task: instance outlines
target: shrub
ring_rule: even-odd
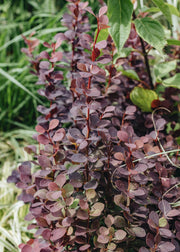
[[[42,115],[38,118],[37,133],[34,137],[40,145],[38,149],[34,146],[28,146],[24,149],[29,153],[34,152],[34,160],[30,162],[24,162],[18,169],[19,175],[15,174],[17,186],[23,190],[18,199],[30,204],[30,211],[25,220],[34,220],[33,224],[29,225],[28,229],[37,228],[36,236],[25,244],[20,245],[22,252],[39,251],[43,252],[58,251],[136,251],[144,252],[149,251],[179,251],[180,225],[178,205],[173,205],[179,198],[178,177],[174,175],[178,167],[176,156],[171,159],[167,155],[177,148],[177,144],[172,136],[167,134],[165,128],[168,118],[165,114],[171,108],[172,100],[161,103],[155,91],[148,89],[152,86],[144,41],[136,32],[134,25],[131,26],[131,32],[126,44],[126,49],[131,46],[135,49],[127,57],[123,58],[117,54],[116,46],[109,34],[105,40],[100,40],[109,26],[106,6],[102,5],[97,16],[88,6],[88,2],[81,2],[77,0],[69,0],[68,13],[64,14],[62,21],[68,29],[65,33],[57,33],[52,43],[43,43],[47,50],[43,51],[37,56],[33,57],[33,50],[37,43],[36,39],[23,38],[28,47],[23,50],[30,58],[34,73],[38,78],[37,84],[44,84],[45,88],[38,90],[39,94],[47,98],[50,104],[48,108],[40,105],[37,109]],[[93,40],[91,34],[86,10],[97,18],[97,29]],[[62,52],[63,43],[67,43],[72,50]],[[143,49],[146,65],[143,58],[137,51]],[[146,85],[146,89],[141,86],[136,87],[138,82]],[[31,170],[32,164],[36,167],[32,174]],[[10,177],[8,181],[14,181],[15,177]],[[140,109],[132,104],[132,100]],[[149,112],[154,108],[152,114],[145,111]]]

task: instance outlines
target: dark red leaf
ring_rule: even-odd
[[[64,138],[66,133],[64,129],[65,128],[60,128],[62,129],[58,129],[55,133],[53,137],[53,141],[57,141],[55,142],[62,141]]]
[[[172,232],[168,229],[164,228],[159,228],[160,235],[165,238],[173,238],[174,236]]]
[[[65,228],[58,228],[54,229],[51,233],[51,241],[53,242],[61,238],[65,235],[67,229]]]
[[[160,250],[160,252],[171,252],[175,250],[175,245],[174,247],[173,243],[169,242],[160,242],[160,244],[158,246]]]
[[[46,131],[45,130],[41,125],[36,125],[36,127],[35,128],[38,133],[42,134]]]
[[[52,53],[52,55],[50,59],[50,62],[54,62],[61,61],[61,60],[63,56],[62,52],[54,52],[56,53]]]
[[[24,252],[33,252],[33,250],[31,246],[27,244],[24,246],[23,247],[21,251]]]
[[[89,247],[90,249],[90,244],[86,244],[82,246],[78,249],[81,251],[86,251]]]
[[[54,119],[52,121],[51,119],[49,126],[49,130],[51,130],[57,127],[59,123],[59,120],[55,119]]]
[[[41,136],[40,134],[37,138],[37,141],[42,144],[45,145],[49,144],[50,141],[49,140],[47,137],[41,134]]]
[[[60,174],[56,177],[55,182],[60,188],[62,188],[64,184],[65,184],[67,179],[66,178],[65,174]]]
[[[78,209],[77,214],[77,218],[81,220],[87,220],[89,217],[88,212],[86,210]]]
[[[117,135],[119,139],[120,140],[124,142],[128,142],[128,140],[129,136],[127,132],[121,130],[117,132]]]

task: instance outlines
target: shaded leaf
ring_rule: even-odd
[[[90,246],[90,244],[86,244],[82,246],[78,249],[81,251],[86,251]]]
[[[79,153],[77,154],[73,154],[71,157],[71,161],[77,163],[83,163],[87,162],[87,157],[84,155]]]
[[[47,137],[41,134],[37,137],[37,141],[42,144],[45,145],[49,144],[50,141],[49,140]]]
[[[180,89],[180,73],[176,73],[174,76],[169,78],[162,81],[162,84],[167,87],[172,87]]]
[[[175,245],[174,247],[173,243],[169,242],[160,242],[160,244],[158,246],[160,250],[160,252],[170,252],[175,250]]]
[[[146,236],[146,233],[144,229],[140,227],[133,227],[132,230],[135,234],[136,236],[141,238]]]

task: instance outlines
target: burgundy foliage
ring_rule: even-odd
[[[47,98],[50,103],[49,107],[38,106],[37,110],[41,113],[36,128],[37,133],[35,137],[40,147],[28,146],[24,149],[29,153],[34,153],[34,161],[30,162],[25,162],[7,180],[14,183],[23,190],[18,199],[30,204],[30,211],[25,220],[34,220],[27,229],[36,228],[35,238],[20,246],[22,252],[79,251],[138,251],[142,252],[151,251],[159,251],[163,252],[180,251],[180,209],[172,207],[171,203],[176,202],[180,195],[180,189],[175,186],[180,180],[174,175],[177,169],[168,160],[166,156],[160,154],[150,158],[148,156],[162,152],[155,133],[150,113],[143,113],[132,104],[129,98],[129,93],[138,82],[127,78],[117,71],[116,66],[121,64],[126,69],[135,69],[143,83],[148,83],[143,58],[134,52],[127,58],[118,58],[114,61],[116,49],[110,35],[107,40],[97,42],[99,32],[108,27],[107,6],[101,7],[98,14],[94,14],[86,2],[81,2],[77,0],[69,0],[68,13],[64,14],[62,21],[67,28],[67,32],[56,34],[52,43],[44,43],[45,50],[34,58],[33,51],[39,41],[24,38],[28,48],[23,50],[30,58],[34,73],[38,78],[37,84],[42,84],[46,87],[39,90],[39,94]],[[162,118],[164,111],[156,111],[155,119],[159,138],[166,151],[177,148],[174,138],[166,133],[164,129],[168,119]],[[89,34],[90,27],[86,10],[97,18],[97,32],[94,40]],[[126,46],[139,47],[139,40],[133,28]],[[62,52],[61,45],[64,41],[70,45],[72,50],[68,52]],[[37,168],[34,173],[31,173],[32,162]],[[177,163],[176,157],[172,157],[172,162]],[[67,82],[71,83],[67,89]]]

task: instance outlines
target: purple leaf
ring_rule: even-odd
[[[38,161],[40,166],[44,168],[51,167],[52,165],[50,159],[49,161],[49,157],[48,159],[45,155],[42,155],[38,156]]]
[[[115,236],[115,240],[116,238],[119,242],[120,241],[124,240],[127,234],[124,230],[117,230],[114,235]]]
[[[173,243],[169,242],[160,242],[160,245],[159,243],[158,247],[160,250],[160,252],[171,252],[175,250],[175,245],[174,247]]]
[[[46,131],[45,130],[41,125],[36,125],[36,127],[35,128],[38,133],[42,134]]]
[[[136,236],[142,238],[146,236],[146,233],[144,229],[140,227],[133,227],[132,230],[135,234]]]
[[[49,126],[49,130],[51,130],[57,127],[59,123],[59,120],[55,119],[54,119],[52,121],[51,119]]]
[[[65,174],[60,174],[56,177],[55,182],[61,189],[63,186],[66,182],[66,178]]]
[[[23,247],[21,251],[24,252],[33,252],[33,250],[31,246],[27,244],[24,246]]]
[[[86,244],[82,246],[78,249],[81,251],[86,251],[89,247],[90,249],[90,244]]]
[[[165,238],[174,238],[174,236],[172,232],[168,229],[164,228],[159,228],[160,235]]]
[[[55,133],[53,137],[53,141],[54,141],[58,142],[63,140],[65,136],[66,132],[65,132],[64,128],[59,128],[61,129],[58,129]]]
[[[109,242],[109,236],[101,235],[102,234],[98,235],[97,241],[100,243],[105,244]]]
[[[88,212],[86,210],[78,209],[77,214],[77,218],[81,220],[87,220],[89,217]]]
[[[106,47],[107,45],[107,41],[105,40],[103,40],[99,42],[94,46],[100,50]]]
[[[87,157],[84,155],[80,153],[76,154],[73,154],[71,157],[71,161],[75,163],[83,163],[87,162]]]
[[[53,53],[52,54],[52,55],[50,59],[50,62],[56,62],[61,60],[63,56],[62,52],[55,52]]]
[[[180,211],[176,209],[172,209],[174,210],[170,210],[167,214],[167,217],[171,217],[180,216]]]
[[[65,228],[58,228],[54,229],[51,233],[51,241],[54,242],[59,239],[63,237],[65,234],[67,229]]]
[[[99,17],[103,15],[107,12],[107,6],[104,6],[100,8],[99,13]]]
[[[121,130],[117,132],[117,137],[118,137],[120,141],[127,142],[128,142],[128,139],[129,137],[127,132]]]
[[[96,180],[92,180],[88,182],[84,185],[84,189],[86,190],[91,189],[96,189],[98,185],[98,184]]]
[[[41,134],[41,136],[40,134],[37,138],[37,141],[42,144],[45,145],[49,144],[50,140],[45,136]]]
[[[158,131],[163,130],[165,125],[166,125],[166,121],[162,118],[158,119],[156,122],[156,126]]]

